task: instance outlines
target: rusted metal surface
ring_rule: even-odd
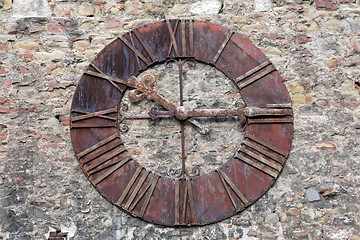
[[[85,71],[74,94],[71,112],[71,136],[74,149],[80,165],[88,178],[100,193],[107,199],[130,214],[146,221],[167,226],[181,226],[204,225],[225,219],[243,210],[263,195],[273,184],[283,168],[290,150],[293,131],[293,116],[289,95],[278,72],[266,56],[245,38],[222,27],[206,22],[191,20],[165,20],[140,27],[116,39],[101,51]],[[129,129],[121,123],[123,119],[151,119],[174,118],[181,122],[181,155],[182,167],[181,174],[175,178],[160,175],[145,168],[132,158],[121,139],[121,134]],[[186,155],[185,148],[184,122],[189,122],[198,127],[203,134],[208,134],[211,130],[196,120],[202,117],[236,117],[245,124],[245,138],[231,158],[215,171],[198,176],[196,169],[192,175],[185,170]],[[197,61],[210,64],[220,70],[236,84],[246,106],[211,109],[191,109],[183,106],[182,66],[186,63],[195,65]],[[179,86],[172,86],[180,89],[180,98],[178,103],[173,103],[162,96],[153,87],[156,77],[147,74],[141,79],[136,78],[140,73],[155,64],[165,64],[169,68],[175,62],[179,69]],[[135,103],[141,101],[153,101],[161,105],[164,109],[153,109],[146,113],[134,115],[122,113],[122,102],[125,91],[129,91],[129,100]]]

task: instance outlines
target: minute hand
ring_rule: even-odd
[[[183,120],[192,117],[214,117],[223,116],[232,117],[237,116],[241,118],[247,117],[252,118],[252,117],[271,116],[281,116],[292,115],[291,109],[274,109],[254,107],[237,108],[229,109],[188,109],[182,106],[177,108],[175,112],[175,116],[179,119]]]
[[[244,115],[243,108],[235,108],[233,109],[191,109],[188,111],[189,117],[208,117],[227,116],[242,116]]]

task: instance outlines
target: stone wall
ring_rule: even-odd
[[[201,0],[82,1],[70,0],[0,0],[0,215],[0,239],[47,239],[49,232],[57,230],[67,232],[72,239],[343,239],[360,240],[360,235],[360,72],[360,0],[242,0]],[[292,151],[284,169],[273,188],[258,201],[243,212],[227,220],[203,227],[181,228],[166,228],[141,221],[126,214],[100,196],[83,174],[73,153],[69,133],[69,111],[73,94],[80,76],[93,57],[114,38],[130,29],[147,22],[159,21],[167,18],[190,18],[208,21],[225,26],[245,35],[268,56],[280,72],[291,95],[295,115],[294,120],[295,131]]]

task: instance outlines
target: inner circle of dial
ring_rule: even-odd
[[[173,111],[169,111],[155,101],[145,97],[135,103],[131,101],[131,95],[134,90],[128,89],[121,101],[119,110],[122,118],[119,129],[126,128],[127,132],[121,132],[121,138],[133,158],[146,168],[159,174],[171,177],[182,177],[185,173],[188,177],[211,172],[218,168],[234,155],[244,136],[244,124],[237,115],[223,116],[219,114],[204,117],[190,116],[200,114],[199,112],[204,109],[209,110],[213,109],[221,111],[243,107],[241,96],[235,84],[221,72],[212,66],[198,62],[187,63],[183,60],[181,68],[176,61],[170,68],[168,64],[157,64],[137,76],[139,84],[143,79],[148,79],[149,75],[154,77],[152,88],[156,93],[170,102],[176,107]],[[182,84],[180,88],[180,77]],[[185,141],[182,143],[182,136]]]

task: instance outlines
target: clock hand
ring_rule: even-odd
[[[124,119],[148,119],[150,118],[154,120],[156,119],[174,117],[174,116],[180,120],[184,120],[188,119],[193,124],[201,129],[201,133],[204,134],[208,133],[210,129],[209,126],[202,126],[197,120],[191,117],[214,117],[223,116],[232,117],[236,116],[240,117],[240,122],[245,122],[245,117],[251,118],[265,116],[292,116],[292,112],[291,109],[283,108],[275,108],[277,109],[266,107],[267,108],[253,107],[241,107],[230,109],[188,109],[182,106],[176,108],[175,112],[165,111],[160,111],[153,107],[147,114],[141,114],[130,116],[123,116]]]
[[[151,99],[159,104],[171,112],[175,111],[177,107],[176,105],[172,103],[162,96],[157,93],[153,88],[154,83],[156,78],[152,75],[148,74],[142,77],[141,82],[142,83],[138,83],[137,79],[134,77],[132,77],[127,80],[129,84],[128,86],[135,88],[134,90],[130,91],[128,97],[131,102],[135,103],[141,100],[146,97],[146,98]]]
[[[172,112],[168,111],[159,111],[155,108],[153,108],[147,113],[145,113],[133,115],[123,115],[122,114],[121,119],[153,119],[153,120],[161,118],[167,118],[174,117],[174,115]],[[187,120],[200,129],[200,133],[203,135],[209,133],[210,129],[210,125],[205,125],[205,126],[197,121],[196,119],[191,118]]]
[[[228,109],[187,109],[186,107],[180,106],[175,111],[174,115],[180,120],[184,120],[190,117],[212,117],[225,116],[232,117],[237,116],[241,118],[247,117],[252,118],[250,117],[271,116],[281,116],[292,115],[292,110],[284,108],[285,109],[260,108],[262,107],[243,107]]]
[[[136,88],[130,92],[128,96],[130,101],[133,102],[137,102],[146,97],[153,100],[168,110],[176,117],[180,120],[184,120],[186,119],[181,119],[179,118],[175,115],[174,114],[178,107],[174,104],[169,101],[165,98],[160,95],[152,88],[154,84],[156,78],[152,75],[145,75],[142,79],[141,84],[138,83],[136,78],[132,77],[127,80],[127,85]],[[200,133],[205,134],[209,132],[209,127],[207,126],[203,126],[196,120],[191,118],[187,118],[188,121],[201,129]]]
[[[269,108],[251,107],[246,107],[244,111],[245,115],[245,116],[249,117],[266,116],[293,116],[292,109],[286,108]]]
[[[173,112],[176,108],[176,106],[160,95],[152,88],[154,84],[155,80],[154,76],[149,74],[145,75],[142,79],[140,84],[136,78],[136,77],[132,76],[125,80],[107,75],[101,71],[98,67],[91,63],[90,65],[97,71],[87,70],[85,74],[101,78],[107,80],[115,87],[119,90],[119,86],[114,83],[119,83],[135,89],[135,90],[130,91],[129,96],[129,100],[132,102],[137,102],[141,100],[146,97],[152,99],[161,105],[166,109]]]

